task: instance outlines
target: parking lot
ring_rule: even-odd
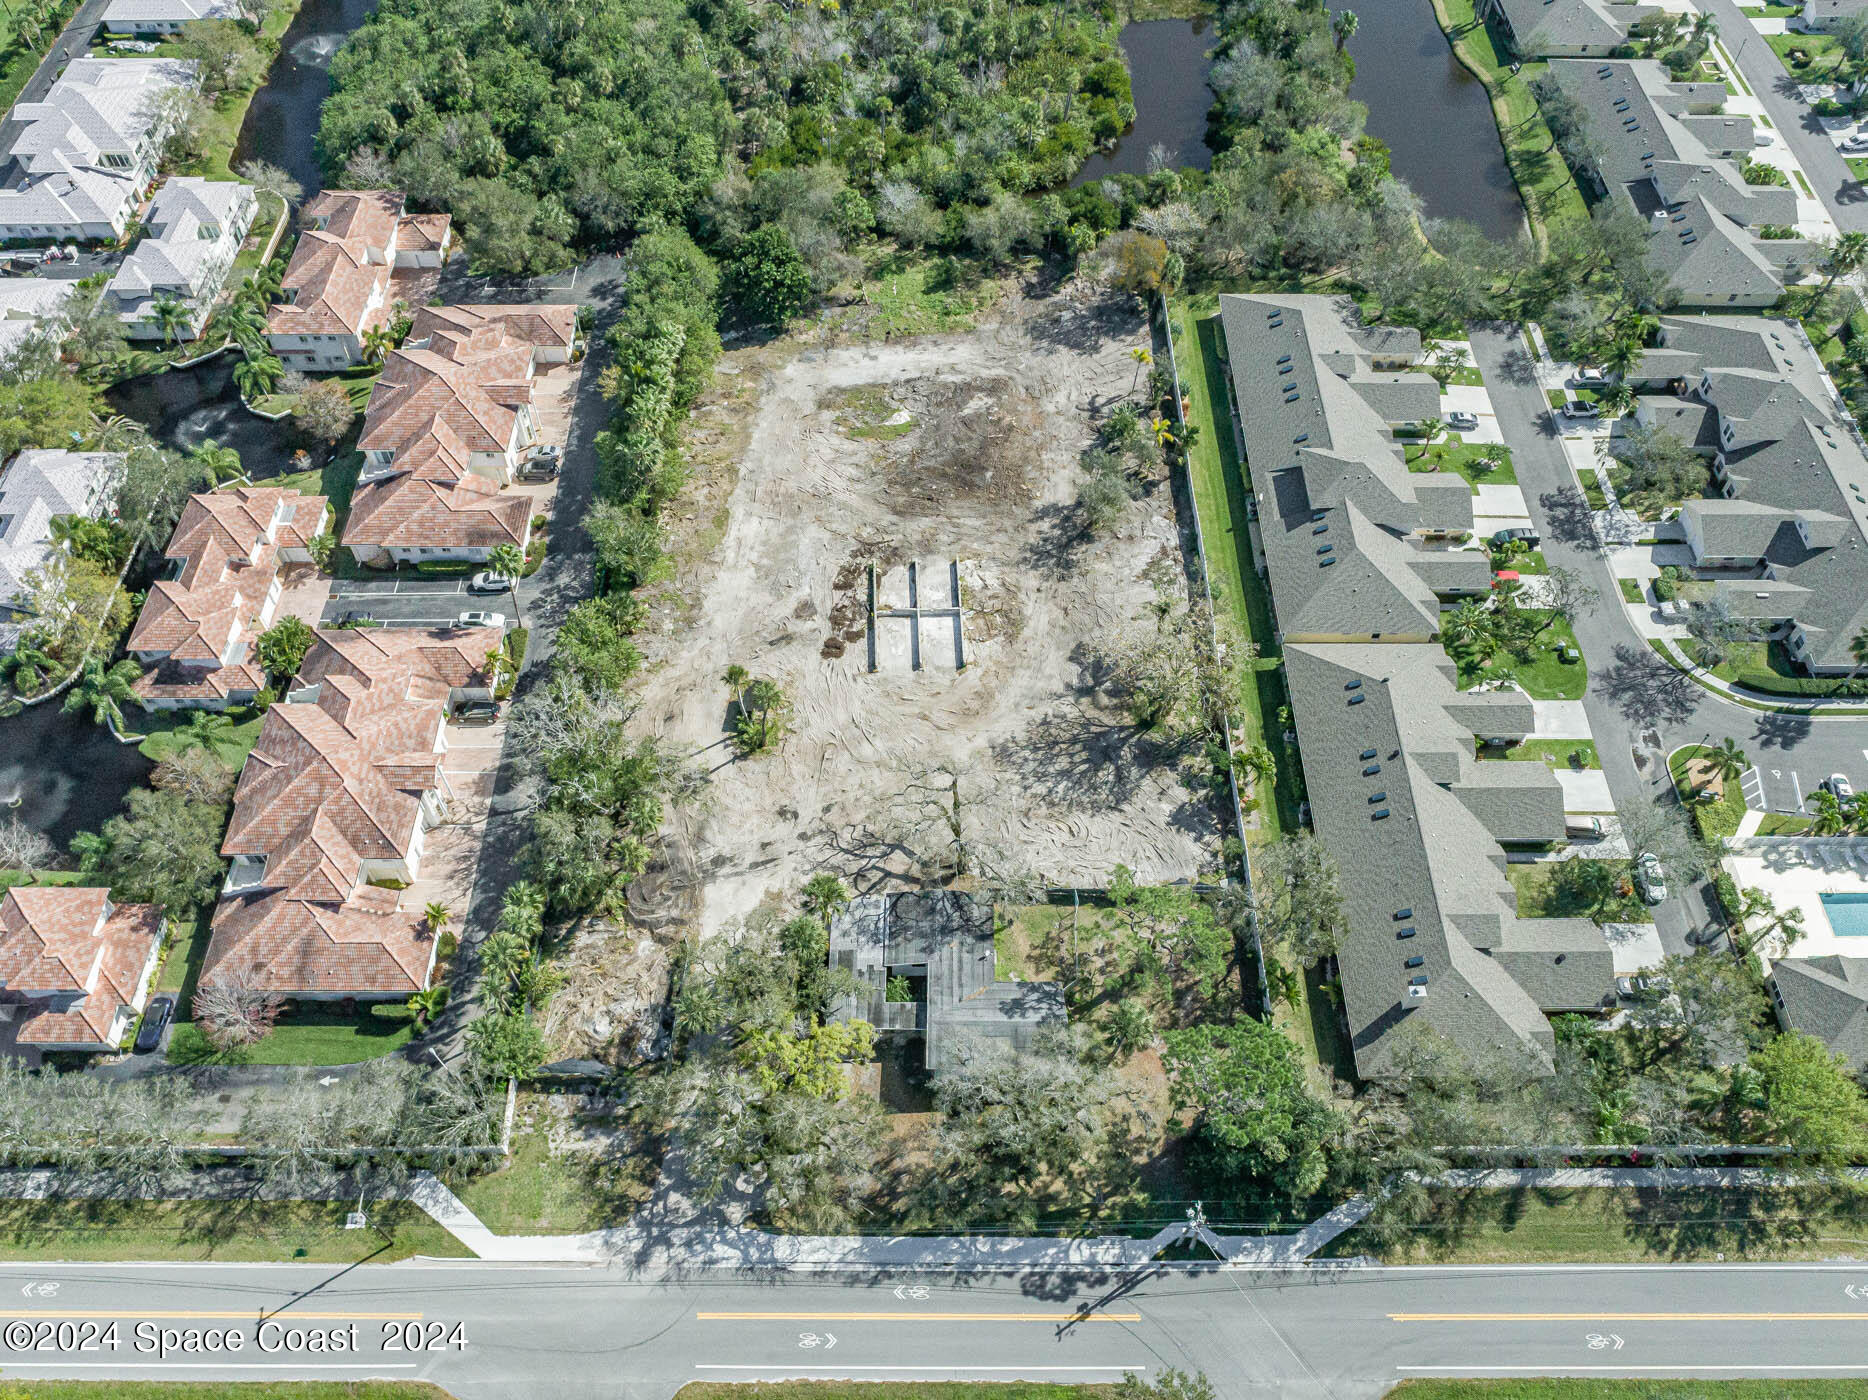
[[[1784,813],[1807,813],[1813,810],[1813,799],[1833,770],[1818,771],[1786,762],[1780,753],[1764,756],[1741,781],[1747,805],[1760,810]],[[1858,794],[1868,780],[1868,750],[1864,750],[1860,761],[1846,764],[1842,770]]]
[[[360,613],[385,626],[446,626],[456,624],[464,611],[488,611],[504,614],[509,626],[514,622],[511,591],[476,595],[468,591],[468,578],[433,578],[416,575],[394,575],[376,579],[341,579],[334,581],[321,620],[323,625],[334,626]]]

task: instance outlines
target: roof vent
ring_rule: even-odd
[[[1313,536],[1327,533],[1328,527],[1327,523],[1320,523],[1313,526]]]
[[[1376,821],[1387,819],[1390,814],[1389,808],[1381,808],[1372,813],[1371,820]]]
[[[1416,985],[1410,984],[1405,991],[1406,999],[1410,1001],[1423,1001],[1427,999],[1427,989],[1425,985]]]
[[[1362,684],[1362,680],[1358,678],[1345,683],[1344,690],[1355,690],[1360,688]]]
[[[1415,927],[1411,926],[1407,926],[1397,930],[1397,940],[1408,939],[1415,937],[1417,931]]]
[[[1325,544],[1320,546],[1316,549],[1315,553],[1320,556],[1329,554],[1333,552],[1333,544]]]
[[[1300,396],[1297,392],[1285,393],[1284,400],[1287,403],[1297,402]]]
[[[1397,922],[1404,922],[1412,918],[1413,914],[1411,907],[1396,911],[1392,917]]]
[[[1309,441],[1309,435],[1306,431],[1295,436],[1293,440],[1293,445],[1299,445]]]
[[[1366,761],[1374,758],[1378,755],[1376,749],[1371,748],[1363,750],[1360,756],[1362,760]]]
[[[1337,561],[1334,555],[1320,559],[1319,564],[1319,568],[1325,568],[1333,565]]]
[[[1371,805],[1377,803],[1386,801],[1387,795],[1385,790],[1372,794],[1368,800]]]
[[[1420,967],[1424,965],[1424,958],[1420,956],[1408,957],[1404,962],[1404,968],[1411,969]]]
[[[1357,705],[1362,703],[1366,700],[1366,696],[1359,693],[1350,697],[1348,701],[1348,705]]]

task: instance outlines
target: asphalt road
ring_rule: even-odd
[[[643,1282],[606,1269],[517,1267],[472,1263],[380,1266],[0,1265],[0,1294],[13,1306],[0,1330],[0,1366],[10,1378],[353,1379],[369,1376],[429,1379],[467,1400],[536,1396],[664,1399],[688,1381],[798,1378],[1104,1381],[1174,1367],[1205,1372],[1223,1397],[1360,1400],[1414,1375],[1626,1374],[1706,1377],[1868,1375],[1868,1268],[1813,1265],[1316,1270],[1274,1274],[1163,1266],[1132,1275],[788,1275]]]
[[[1573,623],[1590,672],[1584,704],[1618,811],[1673,803],[1665,756],[1681,745],[1734,739],[1757,767],[1771,799],[1793,786],[1807,797],[1815,782],[1835,771],[1849,774],[1860,791],[1868,769],[1868,718],[1822,718],[1759,712],[1723,699],[1695,684],[1653,653],[1620,606],[1618,586],[1589,520],[1589,512],[1563,450],[1525,347],[1515,330],[1489,328],[1473,332],[1473,347],[1532,517],[1543,536],[1542,550],[1549,563],[1569,569],[1593,585],[1603,602]],[[1675,954],[1703,941],[1715,926],[1709,886],[1675,879],[1675,895],[1655,910],[1665,951]]]
[[[390,577],[335,581],[321,622],[332,626],[354,613],[367,613],[385,626],[454,626],[464,611],[489,611],[503,614],[509,627],[516,624],[511,590],[502,589],[492,593],[470,593],[467,578],[434,578],[415,575],[399,575]],[[525,595],[522,581],[519,596]]]
[[[1717,21],[1722,43],[1732,55],[1748,85],[1762,101],[1775,127],[1782,133],[1816,192],[1841,230],[1868,231],[1868,188],[1854,175],[1798,94],[1798,84],[1791,78],[1779,58],[1731,0],[1695,0],[1699,8]]]

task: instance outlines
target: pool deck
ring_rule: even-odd
[[[1789,952],[1794,957],[1843,956],[1868,957],[1868,937],[1838,935],[1832,928],[1820,895],[1841,893],[1868,897],[1868,837],[1802,838],[1753,837],[1733,842],[1722,864],[1741,888],[1761,888],[1771,895],[1780,909],[1796,906],[1803,914],[1805,934]],[[1760,953],[1768,967],[1770,958]]]

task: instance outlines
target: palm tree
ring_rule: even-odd
[[[93,451],[121,451],[136,445],[146,431],[141,423],[124,415],[113,414],[106,417],[93,416],[87,443]]]
[[[243,354],[249,358],[267,353],[267,344],[265,340],[266,319],[262,311],[249,302],[236,299],[223,307],[216,317],[216,322],[223,333],[239,345]]]
[[[1825,788],[1814,794],[1813,803],[1814,820],[1812,827],[1813,834],[1820,836],[1837,834],[1845,827],[1846,819],[1840,802],[1833,793]]]
[[[735,707],[743,713],[745,709],[744,693],[751,680],[751,675],[745,667],[736,663],[727,668],[723,676],[723,683],[727,685],[732,695]]]
[[[1840,234],[1833,242],[1827,245],[1824,261],[1825,279],[1815,297],[1813,305],[1819,307],[1838,279],[1861,269],[1868,260],[1868,233],[1853,231]]]
[[[431,901],[424,907],[424,921],[432,936],[439,938],[452,922],[452,913],[447,905],[438,901]]]
[[[1441,626],[1442,636],[1453,646],[1481,652],[1493,636],[1490,615],[1482,607],[1471,601],[1466,601],[1442,617]]]
[[[1851,672],[1852,677],[1858,677],[1864,668],[1868,668],[1868,628],[1864,628],[1850,639],[1849,648],[1851,656],[1855,663],[1855,669]]]
[[[9,678],[15,690],[22,694],[30,695],[40,690],[59,665],[57,659],[47,648],[47,640],[43,633],[32,631],[23,634],[13,650],[7,653],[0,653],[0,674]]]
[[[509,586],[515,620],[522,622],[516,589],[518,580],[524,568],[525,558],[519,547],[513,544],[507,543],[493,547],[489,552],[487,562],[494,573],[505,577]]]
[[[1702,756],[1723,783],[1735,781],[1751,766],[1747,756],[1734,739],[1728,737],[1717,746],[1705,752]]]
[[[776,682],[764,677],[753,681],[745,693],[746,706],[757,718],[757,746],[762,750],[770,744],[772,714],[785,706],[785,698],[783,692]]]
[[[1419,421],[1417,425],[1421,435],[1421,455],[1425,454],[1427,447],[1442,430],[1444,426],[1443,420],[1437,417],[1429,417]]]
[[[1599,411],[1606,416],[1614,417],[1623,415],[1631,411],[1635,406],[1637,396],[1632,386],[1625,381],[1616,383],[1606,390],[1598,391],[1597,404]]]
[[[175,743],[185,748],[198,747],[219,758],[221,748],[230,742],[229,732],[233,726],[232,717],[224,713],[197,709],[190,717],[188,724],[174,732]]]
[[[193,450],[191,457],[209,470],[212,480],[217,483],[238,478],[243,474],[243,465],[238,451],[229,447],[221,447],[215,439],[206,439]]]
[[[1332,18],[1331,26],[1336,52],[1341,54],[1347,42],[1359,28],[1359,18],[1355,11],[1346,9],[1336,13]]]
[[[391,331],[385,327],[378,326],[367,330],[362,337],[362,346],[366,362],[375,365],[381,365],[396,345],[395,338]]]
[[[1146,347],[1137,347],[1131,348],[1130,355],[1137,366],[1130,393],[1134,392],[1139,383],[1139,377],[1143,367],[1152,364],[1152,352]]]
[[[448,987],[444,984],[434,984],[420,990],[408,997],[406,1004],[418,1030],[425,1030],[437,1015],[444,1009],[448,999]]]
[[[110,666],[94,655],[85,658],[72,689],[65,697],[61,708],[67,713],[79,713],[89,709],[94,722],[104,724],[118,737],[122,736],[122,707],[136,700],[132,686],[143,674],[140,664],[127,657]]]
[[[181,343],[181,331],[191,329],[192,315],[191,309],[183,302],[171,297],[165,296],[156,300],[151,307],[151,316],[165,339],[176,346]]]
[[[256,399],[272,392],[284,372],[284,366],[280,360],[270,355],[245,358],[233,368],[232,377],[245,399]]]

